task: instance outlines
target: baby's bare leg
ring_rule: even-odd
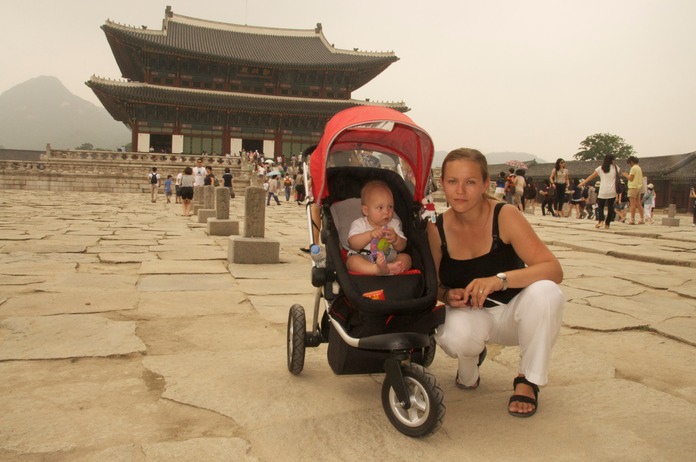
[[[381,259],[383,266],[380,266],[380,257],[377,258],[377,264],[371,262],[359,255],[351,255],[346,261],[346,266],[349,271],[369,275],[376,275],[389,274],[389,270],[387,267],[383,255]]]
[[[388,264],[390,274],[398,274],[408,270],[411,268],[412,262],[411,256],[405,253],[400,253],[392,262]]]

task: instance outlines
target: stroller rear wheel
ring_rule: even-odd
[[[445,413],[444,394],[435,376],[423,367],[417,364],[402,365],[402,375],[408,391],[410,405],[408,409],[399,400],[393,388],[386,379],[382,387],[382,403],[386,414],[393,426],[403,434],[413,437],[421,437],[429,435],[437,431],[443,422]]]
[[[306,334],[306,319],[304,309],[301,305],[296,304],[290,307],[287,330],[287,359],[288,369],[292,374],[296,375],[300,374],[303,369],[305,356]]]

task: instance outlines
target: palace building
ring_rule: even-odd
[[[243,150],[257,150],[269,157],[288,156],[318,142],[326,122],[339,110],[358,105],[381,105],[405,112],[409,110],[403,102],[381,103],[352,99],[352,93],[372,80],[398,59],[393,52],[371,52],[337,49],[324,37],[321,24],[310,30],[296,30],[235,25],[177,15],[167,6],[161,30],[127,26],[108,21],[102,26],[124,80],[112,80],[94,76],[86,82],[115,120],[122,122],[132,130],[132,150],[195,154],[203,152],[220,154],[237,153]]]

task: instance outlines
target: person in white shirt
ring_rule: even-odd
[[[205,177],[206,175],[206,171],[202,164],[203,164],[203,159],[198,159],[196,163],[196,167],[193,168],[194,186],[204,186]]]
[[[182,184],[183,172],[183,171],[177,174],[175,181],[175,203],[182,203],[181,193],[180,189]]]

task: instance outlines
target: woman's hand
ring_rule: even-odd
[[[487,297],[494,292],[502,289],[503,284],[500,278],[493,276],[492,277],[473,279],[463,291],[462,297],[472,308],[482,308]]]

